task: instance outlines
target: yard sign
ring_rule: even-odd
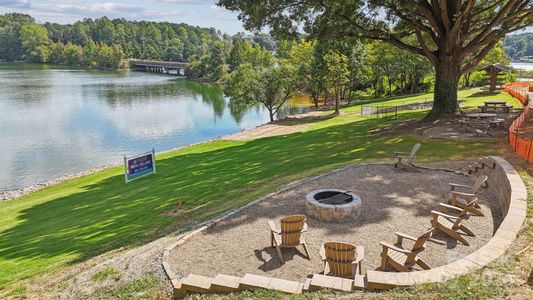
[[[128,158],[124,154],[124,162],[125,180],[125,184],[132,180],[151,174],[156,174],[155,152],[153,148],[152,151],[148,152]]]

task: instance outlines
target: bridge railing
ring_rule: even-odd
[[[174,62],[168,61],[148,60],[141,60],[129,59],[129,60],[133,65],[144,66],[166,67],[172,67],[183,68],[189,65],[189,63],[187,62]]]

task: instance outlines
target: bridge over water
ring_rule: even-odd
[[[187,62],[175,62],[169,61],[147,60],[139,60],[129,59],[132,66],[135,71],[140,71],[156,73],[160,73],[176,75],[185,75],[185,68],[190,64]]]

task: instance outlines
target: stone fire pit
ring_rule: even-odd
[[[359,196],[349,191],[337,189],[318,189],[307,194],[305,203],[307,215],[315,219],[326,222],[349,222],[358,219],[361,213],[361,200]]]

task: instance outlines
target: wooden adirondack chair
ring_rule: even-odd
[[[450,183],[450,193],[451,197],[448,201],[448,204],[461,208],[461,209],[466,207],[468,203],[474,199],[477,199],[479,191],[483,185],[488,179],[487,175],[483,175],[478,177],[472,186]],[[479,205],[476,203],[474,203],[469,212],[475,215],[482,216],[484,215],[479,209]],[[459,188],[463,189],[463,192],[455,190]],[[465,198],[463,200],[459,198]]]
[[[407,169],[414,171],[418,171],[417,169],[412,166],[412,163],[415,158],[418,151],[421,145],[422,144],[418,143],[413,146],[413,147],[410,153],[404,152],[394,152],[395,156],[396,156],[395,160],[396,160],[394,165],[396,168],[400,168]]]
[[[302,233],[307,231],[306,217],[303,215],[294,215],[283,218],[281,221],[281,227],[278,231],[275,224],[272,220],[268,221],[268,224],[270,228],[271,246],[276,248],[279,257],[282,263],[284,262],[280,248],[289,247],[295,247],[302,245],[304,249],[306,255],[309,260],[310,258],[309,253],[304,239]]]
[[[337,277],[351,278],[353,279],[355,275],[362,275],[361,263],[364,257],[364,247],[360,246],[355,246],[347,243],[337,242],[327,242],[322,244],[320,251],[320,255],[324,263],[324,275],[336,276]]]
[[[415,264],[426,270],[430,269],[429,265],[419,258],[418,254],[425,250],[425,245],[435,228],[430,228],[417,238],[408,235],[400,232],[395,232],[398,238],[397,242],[398,246],[383,242],[379,242],[383,247],[381,255],[382,258],[380,270],[385,272],[388,265],[392,266],[396,271],[405,272],[412,271]],[[402,244],[404,238],[415,242],[411,249],[405,249]]]
[[[446,210],[450,209],[455,211],[460,214],[457,216],[451,215],[438,211],[432,210],[431,212],[433,216],[431,223],[434,229],[433,235],[439,230],[454,239],[462,243],[467,246],[469,246],[469,244],[459,232],[461,231],[465,234],[471,236],[475,236],[475,234],[465,226],[461,224],[462,222],[469,213],[474,206],[478,198],[474,198],[474,199],[467,203],[465,207],[461,208],[454,206],[442,203],[439,204],[441,208]]]

